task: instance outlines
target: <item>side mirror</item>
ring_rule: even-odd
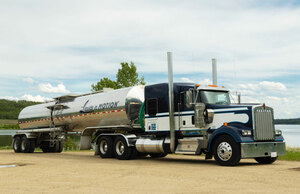
[[[195,114],[195,127],[200,128],[201,128],[205,127],[206,123],[205,122],[205,115],[204,117],[205,107],[206,107],[204,103],[196,103],[194,108]]]
[[[194,92],[191,90],[189,90],[185,92],[184,97],[184,103],[187,108],[192,108],[194,104]]]

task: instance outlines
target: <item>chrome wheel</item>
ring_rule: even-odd
[[[218,157],[223,161],[227,161],[231,159],[230,158],[232,157],[232,148],[230,144],[226,142],[221,142],[218,147],[217,150]]]
[[[123,142],[122,141],[118,141],[116,144],[116,152],[119,156],[123,155],[125,150],[125,146]]]
[[[106,154],[108,150],[108,145],[107,141],[104,140],[100,142],[100,151],[102,154]]]

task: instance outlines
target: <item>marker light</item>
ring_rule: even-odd
[[[223,123],[224,126],[228,126],[228,123],[226,122]]]

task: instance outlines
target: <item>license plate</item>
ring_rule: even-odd
[[[272,158],[277,157],[277,152],[271,152],[271,156]]]

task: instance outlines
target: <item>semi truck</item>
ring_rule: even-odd
[[[285,154],[285,144],[281,130],[275,130],[274,123],[274,112],[272,108],[262,104],[251,104],[231,103],[229,89],[215,85],[204,86],[191,83],[173,83],[172,53],[168,53],[169,75],[169,82],[149,85],[142,85],[103,92],[92,93],[81,95],[67,95],[55,98],[52,102],[30,106],[23,109],[20,113],[18,118],[20,129],[13,137],[13,148],[16,153],[32,153],[38,146],[44,152],[50,153],[61,152],[63,148],[63,142],[69,132],[81,132],[80,150],[89,149],[94,145],[96,155],[100,155],[101,158],[116,158],[122,160],[134,159],[138,155],[149,155],[154,158],[163,157],[169,154],[198,155],[204,154],[206,159],[215,159],[218,164],[225,166],[234,166],[239,164],[241,158],[254,158],[258,163],[270,164],[277,160],[277,156]]]

